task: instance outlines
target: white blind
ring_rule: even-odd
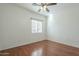
[[[32,20],[32,33],[41,33],[42,31],[42,21],[34,20]]]

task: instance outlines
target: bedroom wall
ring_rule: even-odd
[[[47,31],[48,39],[52,41],[54,41],[68,45],[72,46],[77,47],[79,48],[79,4],[70,3],[68,4],[59,4],[57,7],[53,8],[54,13],[53,11],[53,13],[49,15],[47,23],[48,23],[47,26]]]
[[[46,25],[45,27],[46,21],[45,22],[46,18],[46,17],[33,12],[28,10],[24,8],[22,8],[18,6],[17,6],[14,4],[0,4],[0,50],[6,49],[19,46],[22,45],[23,45],[35,42],[40,41],[45,39],[46,29]],[[36,18],[40,20],[43,20],[43,33],[37,34],[33,34],[31,30],[31,17]]]

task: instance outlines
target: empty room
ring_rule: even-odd
[[[0,56],[79,56],[79,3],[0,3]]]

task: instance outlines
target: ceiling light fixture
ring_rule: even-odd
[[[49,12],[50,11],[47,7],[52,5],[56,5],[56,3],[33,3],[32,5],[36,6],[40,6],[40,10],[39,8],[38,12],[42,11],[46,11]]]

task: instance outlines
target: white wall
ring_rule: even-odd
[[[62,4],[58,5],[55,9],[53,7],[53,12],[54,10],[53,14],[48,17],[48,21],[46,22],[48,22],[47,27],[48,39],[54,41],[62,43],[76,47],[79,47],[79,4]]]
[[[46,21],[45,16],[42,16],[33,12],[29,11],[26,9],[24,9],[15,5],[16,4],[0,4],[0,50],[6,49],[18,46],[31,43],[43,40],[45,39],[45,34],[46,30],[45,21],[45,19]],[[31,18],[30,20],[31,17],[36,18],[42,20],[43,20],[43,33],[39,34],[32,34],[31,29]]]

